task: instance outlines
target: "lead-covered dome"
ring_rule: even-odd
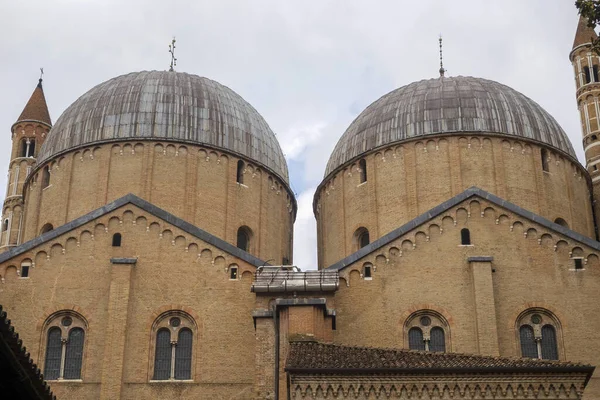
[[[61,116],[51,130],[40,151],[39,158],[40,163],[62,152],[95,143],[135,139],[146,140],[150,139],[186,142],[218,148],[235,153],[261,164],[274,172],[287,183],[288,179],[287,164],[275,135],[260,114],[245,100],[229,88],[209,79],[185,73],[165,71],[143,71],[131,73],[111,79],[94,87],[74,102]]]
[[[385,95],[366,108],[351,124],[337,143],[327,165],[325,176],[352,159],[372,149],[415,137],[436,134],[459,132],[476,132],[482,134],[501,134],[518,136],[535,140],[554,147],[576,157],[568,137],[553,117],[535,102],[512,88],[493,81],[479,78],[458,76],[425,80],[413,83],[395,90]]]

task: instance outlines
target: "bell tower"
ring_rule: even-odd
[[[588,26],[586,18],[580,17],[574,41],[573,48],[569,56],[574,68],[576,88],[576,97],[582,125],[583,145],[585,153],[585,165],[592,179],[594,210],[596,217],[596,227],[600,226],[600,177],[600,75],[599,71],[600,65],[600,56],[592,51],[592,42],[598,37],[594,29]]]
[[[38,153],[52,125],[43,90],[41,77],[38,83],[21,114],[11,128],[12,139],[11,160],[9,166],[7,185],[0,224],[0,253],[8,250],[12,247],[20,244],[21,227],[24,214],[23,203],[23,183],[35,165]]]

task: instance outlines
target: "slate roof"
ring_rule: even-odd
[[[2,306],[0,304],[0,394],[4,399],[56,400],[37,365],[31,360],[30,356],[19,337],[7,316],[6,312],[2,310]]]
[[[24,121],[39,121],[51,126],[52,124],[48,109],[43,90],[42,83],[42,79],[40,79],[38,84],[34,90],[31,96],[21,114],[17,120],[17,122]]]
[[[595,250],[600,251],[600,242],[567,228],[553,222],[532,212],[522,208],[510,202],[477,187],[472,187],[422,214],[398,228],[371,243],[345,258],[331,265],[326,269],[341,270],[380,248],[397,239],[408,232],[440,215],[455,206],[472,197],[477,196],[490,202],[506,209],[513,213],[531,221],[539,224],[551,230],[588,246]]]
[[[8,251],[0,254],[0,263],[4,262],[14,257],[52,240],[91,221],[101,217],[115,210],[128,204],[132,204],[156,217],[161,219],[173,225],[215,247],[248,263],[257,267],[261,266],[270,265],[268,263],[209,233],[132,194],[127,195],[70,222],[16,247],[12,248]]]
[[[418,81],[392,91],[371,104],[351,123],[334,148],[327,165],[325,173],[325,178],[343,165],[374,149],[414,138],[437,134],[472,132],[484,135],[495,134],[515,136],[530,139],[556,148],[576,159],[575,153],[568,137],[555,119],[537,103],[514,89],[494,81],[473,77],[456,76]]]
[[[480,372],[539,372],[543,371],[554,372],[583,372],[588,374],[588,380],[596,367],[588,365],[563,361],[544,360],[521,358],[497,357],[451,353],[437,353],[421,351],[347,346],[320,343],[313,341],[297,341],[291,342],[285,369],[290,372],[319,373],[317,372],[345,373],[404,372],[409,373]]]
[[[288,183],[288,173],[287,164],[275,134],[261,115],[247,102],[230,88],[207,78],[181,72],[167,71],[139,71],[116,77],[100,84],[89,90],[64,111],[57,121],[40,150],[38,165],[58,154],[94,143],[129,140],[161,140],[204,145],[241,155],[262,165],[280,177],[284,182]]]
[[[585,44],[589,44],[598,37],[594,29],[588,26],[588,21],[585,17],[580,16],[576,33],[573,45],[573,49]]]

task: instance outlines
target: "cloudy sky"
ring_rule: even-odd
[[[572,140],[579,157],[583,159],[572,69],[567,57],[572,45],[578,17],[572,0],[505,0],[501,1],[461,0],[323,0],[317,1],[273,0],[169,0],[91,0],[15,1],[1,0],[0,5],[0,159],[0,171],[7,171],[10,152],[10,128],[22,110],[37,82],[40,67],[44,68],[44,88],[53,122],[78,97],[93,86],[113,77],[133,71],[169,69],[168,45],[173,35],[177,37],[178,70],[209,77],[235,90],[259,111],[277,134],[290,167],[291,185],[297,196],[299,207],[295,228],[295,264],[306,270],[316,268],[316,229],[311,207],[313,193],[322,178],[329,154],[349,123],[369,104],[391,90],[414,81],[437,76],[439,67],[437,38],[441,32],[444,38],[444,63],[450,76],[468,75],[492,79],[508,85],[537,101],[556,118]],[[0,189],[6,186],[6,172],[0,172]]]

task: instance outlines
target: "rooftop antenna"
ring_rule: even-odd
[[[41,87],[43,79],[43,75],[44,73],[43,68],[40,68],[40,76],[38,86],[40,86]]]
[[[169,50],[168,50],[171,55],[171,61],[169,71],[174,71],[174,67],[176,66],[177,58],[175,58],[175,50],[176,46],[175,45],[176,41],[175,37],[173,37],[172,42],[169,46]]]
[[[443,46],[442,42],[443,42],[442,36],[440,33],[439,39],[440,65],[439,74],[440,72],[440,77],[444,77],[444,75],[446,71],[443,66]]]

